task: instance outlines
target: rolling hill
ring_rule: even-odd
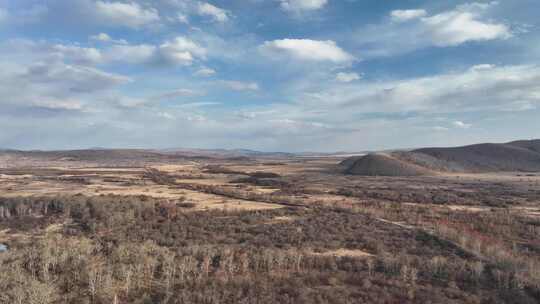
[[[430,173],[428,169],[422,167],[410,162],[403,161],[391,155],[379,153],[373,153],[353,160],[351,165],[346,168],[345,173],[355,175],[378,176],[415,176],[426,175]]]
[[[522,140],[502,144],[486,143],[458,147],[436,148],[424,148],[408,151],[393,152],[386,155],[382,154],[372,154],[362,157],[349,158],[343,161],[341,165],[345,173],[359,175],[402,176],[419,175],[440,172],[469,172],[473,173],[507,171],[534,172],[540,172],[540,140]]]

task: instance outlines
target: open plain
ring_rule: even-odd
[[[21,281],[0,280],[0,286],[9,291],[0,299],[38,296],[40,303],[108,303],[112,301],[144,303],[307,303],[408,303],[538,303],[540,283],[540,174],[527,172],[470,173],[448,172],[418,176],[361,176],[344,174],[340,164],[342,157],[325,156],[203,157],[142,151],[86,151],[45,154],[4,152],[0,177],[0,243],[8,248],[0,257],[3,274],[16,272]],[[36,295],[25,294],[29,287],[38,290]]]

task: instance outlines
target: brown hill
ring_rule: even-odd
[[[349,157],[340,162],[339,165],[341,168],[346,169],[350,167],[358,160],[366,156],[364,155],[360,156],[355,156]]]
[[[345,171],[346,174],[373,176],[415,176],[426,175],[430,173],[426,168],[423,168],[412,163],[406,162],[387,154],[368,154],[368,155],[355,159],[349,167]]]
[[[538,140],[526,140],[516,141],[508,143],[508,145],[510,145],[524,148],[540,153],[540,139]]]
[[[502,171],[516,171],[533,172],[540,171],[540,162],[539,141],[520,141],[504,144],[481,144],[451,148],[426,148],[415,150],[412,152],[428,155],[447,163],[449,168],[460,167],[460,171],[475,172]]]
[[[424,148],[411,151],[401,151],[388,154],[372,154],[362,157],[353,157],[346,159],[339,164],[346,174],[362,175],[397,176],[409,176],[431,174],[435,172],[488,172],[507,171],[540,172],[540,140],[523,140],[500,144],[486,143],[459,147],[445,148]]]

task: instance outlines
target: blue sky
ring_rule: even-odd
[[[193,147],[202,148],[246,148],[267,151],[351,151],[428,146],[447,146],[489,141],[493,142],[540,137],[540,37],[537,0],[495,1],[265,0],[200,1],[188,0],[16,0],[0,0],[0,147],[26,149],[65,149],[94,147],[153,148]]]

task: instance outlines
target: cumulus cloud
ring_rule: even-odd
[[[207,53],[206,49],[202,47],[193,41],[185,37],[179,36],[172,40],[167,41],[160,45],[158,50],[161,60],[167,63],[182,65],[191,65],[196,58],[205,59]]]
[[[495,68],[495,65],[489,64],[477,64],[479,65],[475,65],[470,68],[471,71],[482,71],[491,69]]]
[[[158,112],[157,114],[159,117],[171,120],[174,120],[175,118],[176,117],[171,114],[167,112]]]
[[[318,122],[301,121],[285,118],[280,119],[271,119],[267,121],[279,129],[284,127],[293,132],[303,131],[307,128],[312,129],[326,129],[331,127],[326,124]]]
[[[174,90],[172,91],[166,92],[155,97],[157,98],[154,99],[163,99],[167,100],[174,99],[179,97],[194,96],[201,95],[201,93],[193,90],[191,89],[187,89],[183,88],[181,89]]]
[[[9,20],[10,24],[26,26],[33,24],[38,24],[62,30],[66,27],[89,28],[118,27],[126,27],[134,29],[139,29],[146,26],[159,24],[161,19],[157,8],[151,5],[160,5],[159,2],[148,1],[132,0],[72,0],[68,1],[16,1],[22,4],[17,3],[10,12]],[[37,4],[31,5],[30,2],[44,2],[41,4]],[[66,15],[60,19],[58,15]]]
[[[435,131],[442,132],[449,131],[449,128],[441,126],[437,126],[433,127],[434,132]]]
[[[360,75],[356,73],[352,72],[347,73],[345,72],[341,72],[336,75],[336,80],[340,82],[346,82],[344,83],[350,82],[361,79]]]
[[[345,63],[355,60],[354,56],[353,56],[342,49],[333,41],[329,40],[323,41],[307,39],[284,39],[280,40],[267,41],[259,47],[262,52],[268,56],[275,57],[288,56],[297,59],[309,61],[326,61],[336,63]]]
[[[187,15],[182,13],[178,13],[176,16],[176,21],[181,22],[179,23],[189,24],[189,19]]]
[[[281,0],[281,8],[287,11],[308,11],[317,10],[322,8],[326,5],[328,1],[326,0]]]
[[[423,9],[412,9],[410,10],[395,10],[391,12],[391,16],[392,20],[398,22],[402,22],[415,19],[426,16],[427,12]]]
[[[204,47],[185,37],[180,36],[157,45],[146,44],[132,45],[114,45],[102,50],[104,62],[122,62],[136,64],[180,65],[181,66],[190,66],[196,59],[205,60],[207,51]]]
[[[93,35],[89,37],[91,41],[92,40],[102,42],[107,42],[121,44],[127,44],[127,41],[122,39],[117,40],[112,38],[111,36],[106,33],[98,33],[100,34]]]
[[[72,65],[56,61],[54,62],[39,62],[31,64],[14,64],[11,70],[0,74],[0,95],[10,97],[2,99],[0,103],[9,108],[38,108],[54,110],[67,110],[72,111],[81,110],[87,105],[99,98],[100,94],[120,85],[130,82],[130,78],[79,65]]]
[[[215,70],[210,68],[205,67],[196,71],[194,74],[196,76],[206,77],[211,76],[216,74],[216,72]]]
[[[183,36],[180,36],[157,45],[145,44],[115,44],[101,49],[89,48],[74,46],[56,45],[53,49],[63,56],[80,63],[105,63],[118,62],[136,64],[160,64],[189,66],[196,60],[206,60],[206,49],[193,41]]]
[[[267,149],[349,149],[357,147],[377,148],[382,140],[392,147],[418,145],[438,138],[445,143],[452,135],[461,138],[487,130],[492,134],[508,134],[518,129],[525,136],[532,136],[539,126],[534,119],[540,108],[540,68],[537,64],[498,66],[481,62],[469,68],[461,68],[475,58],[460,51],[451,71],[424,77],[409,77],[401,65],[402,58],[394,58],[390,64],[381,60],[364,68],[378,70],[365,80],[349,66],[358,54],[362,57],[399,54],[421,48],[458,46],[465,43],[507,39],[513,34],[506,22],[511,22],[513,15],[504,13],[492,3],[462,5],[441,10],[404,10],[391,12],[377,24],[358,29],[354,36],[326,28],[311,29],[310,35],[329,38],[266,40],[241,28],[253,21],[238,17],[238,26],[231,33],[218,26],[219,35],[206,32],[204,27],[216,28],[207,21],[226,22],[234,17],[227,7],[205,6],[203,0],[74,0],[45,2],[49,12],[44,18],[39,8],[22,12],[23,5],[10,6],[8,19],[10,38],[28,29],[37,34],[31,23],[24,28],[10,27],[17,18],[25,15],[28,20],[43,20],[43,28],[56,35],[40,37],[34,41],[0,42],[0,127],[0,145],[13,147],[22,138],[27,146],[41,146],[44,133],[51,148],[73,145],[102,146],[113,143],[118,146],[200,145],[239,146]],[[313,12],[326,6],[328,1],[289,1],[273,0],[276,7],[284,3],[283,10],[292,15]],[[427,55],[421,71],[438,70],[448,65],[435,49],[420,55]],[[500,62],[519,37],[498,48],[498,42],[484,60]],[[497,120],[501,117],[519,118],[527,128],[515,126],[509,131]],[[324,25],[373,22],[344,20],[326,15]],[[519,44],[532,54],[537,39],[532,35]],[[233,73],[222,78],[239,80],[221,81],[217,78],[202,78],[217,74],[213,67],[221,74]],[[263,62],[260,54],[283,61],[279,70],[275,61]],[[119,74],[119,70],[132,75],[137,83],[122,87],[132,79]],[[58,19],[56,15],[69,7],[71,15]],[[240,74],[255,73],[259,83]],[[75,25],[81,25],[64,34],[61,29]],[[48,39],[67,39],[76,35],[80,42]],[[126,37],[138,42],[133,44],[118,39]],[[503,130],[498,133],[491,128],[496,124]],[[264,21],[269,30],[276,23]],[[295,24],[283,24],[285,30]],[[224,90],[246,91],[241,94]],[[394,71],[393,63],[402,67]],[[160,93],[163,88],[176,89]],[[188,33],[177,38],[179,31]],[[145,64],[141,68],[129,64]],[[464,52],[477,51],[468,47]],[[160,69],[150,69],[160,63]],[[373,79],[387,71],[387,75]]]
[[[458,10],[446,12],[429,17],[423,18],[421,21],[428,31],[435,46],[455,46],[470,41],[481,41],[499,39],[505,39],[511,37],[510,29],[505,25],[494,23],[487,21],[482,21],[478,19],[479,13],[473,11],[469,11],[465,9],[456,9]]]
[[[468,129],[473,125],[471,124],[465,123],[461,121],[454,121],[453,124],[455,127],[463,129]]]
[[[34,64],[25,69],[23,73],[18,75],[21,79],[32,81],[37,85],[41,84],[54,83],[59,87],[65,88],[67,91],[78,92],[91,92],[106,89],[118,85],[130,82],[130,78],[105,72],[94,68],[82,66],[65,64],[60,62],[52,63],[45,63],[43,62]]]
[[[105,42],[108,42],[112,40],[112,39],[108,34],[104,33],[98,33],[100,34],[90,36],[90,39],[93,40]]]
[[[25,39],[9,39],[0,43],[0,51],[6,55],[17,57],[31,61],[57,61],[59,60],[71,63],[80,64],[95,64],[103,62],[103,55],[100,49],[89,47],[84,47],[77,44],[65,44],[51,43],[44,40],[36,41]]]
[[[229,20],[229,12],[225,10],[215,6],[209,3],[204,2],[200,2],[197,7],[197,11],[199,15],[211,17],[214,21],[219,22],[225,22]]]
[[[59,44],[52,46],[52,52],[68,60],[81,64],[93,64],[101,62],[103,58],[101,53],[99,49],[93,48],[88,48],[72,45],[66,45]]]
[[[439,113],[493,111],[518,111],[535,108],[540,104],[540,67],[536,65],[530,65],[496,66],[482,65],[482,68],[474,66],[465,70],[425,77],[382,82],[366,82],[353,86],[334,85],[324,89],[314,89],[310,93],[298,98],[311,107],[319,106],[323,108],[338,106],[348,108],[351,113],[387,113],[410,112]]]
[[[176,107],[183,108],[198,108],[212,106],[220,105],[223,103],[215,102],[192,102],[190,103],[184,103],[177,105],[176,106]]]
[[[453,9],[434,14],[430,14],[423,9],[407,10],[395,10],[390,13],[390,17],[379,24],[367,26],[357,31],[355,40],[357,44],[363,51],[364,55],[369,57],[386,56],[408,52],[418,49],[429,47],[446,47],[457,46],[469,42],[487,41],[501,39],[508,39],[514,35],[506,24],[492,20],[489,16],[489,12],[496,6],[498,2],[482,3],[476,3],[465,5],[460,5]]]
[[[99,20],[106,23],[136,28],[156,22],[160,20],[158,12],[155,8],[150,7],[146,8],[135,2],[114,2],[96,1],[94,5],[94,13]]]
[[[46,41],[35,41],[24,39],[19,39],[9,40],[0,45],[0,47],[8,48],[12,51],[17,50],[14,54],[23,57],[24,54],[34,57],[40,60],[60,60],[72,63],[88,65],[115,63],[146,64],[153,65],[180,65],[187,66],[192,64],[196,60],[206,60],[207,49],[195,42],[183,36],[180,36],[173,39],[165,41],[159,45],[145,44],[115,44],[99,47],[101,48],[87,47],[71,44],[52,44]],[[212,73],[209,71],[202,71],[208,73]]]
[[[104,52],[104,60],[108,62],[123,62],[135,64],[144,63],[152,63],[156,56],[157,47],[153,45],[145,44],[138,45],[114,45],[108,48]]]
[[[256,82],[252,82],[232,81],[221,81],[221,83],[230,89],[237,91],[256,91],[260,89],[258,84]]]

